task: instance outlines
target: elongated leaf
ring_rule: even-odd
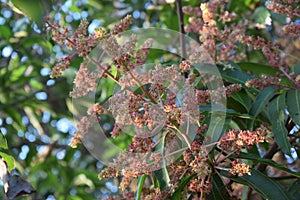
[[[286,98],[287,108],[289,113],[292,119],[296,124],[300,125],[300,90],[291,90],[287,92],[287,100]]]
[[[26,15],[33,21],[37,23],[37,24],[41,29],[43,22],[44,16],[47,15],[48,12],[52,5],[52,1],[40,0],[28,0],[24,1],[20,0],[12,0],[12,3]]]
[[[221,172],[222,175],[227,177],[237,182],[250,187],[254,190],[261,194],[263,198],[271,200],[291,200],[292,198],[288,192],[278,183],[262,173],[254,169],[252,169],[251,175],[245,175],[241,177],[235,177],[237,176],[232,177],[228,172],[222,171]]]
[[[8,149],[8,147],[6,139],[2,133],[0,131],[0,149]]]
[[[246,153],[242,153],[240,156],[240,158],[249,160],[254,161],[271,166],[277,169],[281,170],[297,177],[300,178],[300,174],[299,172],[295,172],[289,169],[283,165],[275,162],[273,160],[262,158],[254,154]],[[230,158],[234,158],[237,156],[233,156]]]
[[[166,189],[169,185],[169,182],[170,180],[167,168],[165,159],[163,159],[162,164],[162,165],[161,169],[154,171],[154,175],[156,178],[159,184],[159,188],[162,190]],[[162,137],[161,142],[157,145],[156,149],[162,154],[160,155],[164,155],[165,142],[165,138],[166,134],[164,133]]]
[[[268,110],[268,115],[272,125],[272,132],[275,138],[276,142],[283,152],[289,155],[291,155],[290,150],[290,144],[287,137],[288,132],[285,126],[284,121],[285,115],[284,117],[285,101],[285,92],[274,99],[273,99],[269,105]]]
[[[263,111],[267,104],[270,100],[275,94],[276,91],[274,86],[270,86],[261,91],[255,100],[250,109],[249,114],[255,118]],[[248,120],[247,126],[249,130],[252,130],[254,122],[254,120],[250,120],[249,122]]]
[[[276,91],[274,86],[270,86],[261,91],[252,105],[249,114],[252,115],[254,117],[255,117],[260,113],[261,113],[269,101],[275,94]]]
[[[192,175],[184,177],[179,184],[177,188],[173,194],[171,199],[174,200],[181,200],[186,198],[184,197],[182,197],[182,192],[185,187],[189,182],[196,174],[192,174]]]
[[[265,65],[257,63],[243,62],[239,62],[241,63],[237,63],[240,68],[245,71],[248,71],[255,75],[260,76],[263,74],[274,76],[277,74],[275,73],[280,73],[280,70],[279,70],[268,65]],[[286,84],[291,86],[295,86],[294,85],[289,79],[285,77],[281,77],[281,83]]]
[[[203,143],[208,144],[213,143],[218,141],[221,137],[224,132],[224,124],[225,120],[224,119],[221,115],[220,117],[214,117],[213,121],[212,119],[209,125],[209,128],[206,134],[206,141]]]
[[[230,197],[222,180],[219,176],[218,174],[214,174],[211,179],[212,186],[212,190],[207,197],[208,200],[229,200],[230,198]]]
[[[250,99],[246,92],[244,90],[240,90],[242,91],[237,92],[230,96],[235,100],[238,101],[248,112],[250,108]]]
[[[139,177],[138,180],[138,184],[135,197],[135,200],[140,200],[141,195],[143,186],[146,178],[146,175],[143,175]]]

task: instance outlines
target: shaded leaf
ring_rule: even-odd
[[[285,93],[280,95],[271,101],[268,108],[268,115],[272,125],[272,132],[275,138],[276,142],[283,152],[289,155],[291,155],[290,150],[290,144],[287,137],[288,132],[285,126],[284,122],[285,114],[284,116],[285,102]]]
[[[33,21],[37,23],[37,25],[41,28],[43,23],[44,17],[48,12],[51,7],[52,1],[40,0],[25,0],[27,1],[21,0],[12,0],[12,3]]]
[[[139,175],[137,188],[135,196],[135,200],[140,200],[140,199],[142,192],[142,191],[146,177],[146,175],[141,175],[143,176],[140,176]]]
[[[248,111],[249,111],[250,107],[251,104],[250,99],[246,92],[243,90],[240,91],[235,93],[231,95],[232,98],[237,101],[241,104],[242,104],[244,108]]]
[[[258,64],[260,63],[243,62],[239,62],[241,63],[237,63],[239,67],[243,70],[247,72],[251,72],[253,74],[257,76],[261,76],[263,74],[274,76],[277,74],[275,73],[281,73],[279,72],[281,71],[276,68],[272,68],[272,67],[268,65]],[[294,82],[293,84],[289,79],[285,77],[281,77],[281,83],[286,84],[292,86],[294,86]]]
[[[227,191],[226,187],[223,182],[221,178],[220,178],[218,174],[214,174],[211,179],[212,186],[212,190],[211,191],[207,197],[208,200],[229,200],[230,198],[230,197]]]
[[[266,199],[273,200],[278,200],[276,199],[284,200],[288,200],[292,199],[292,198],[288,192],[278,183],[262,173],[254,169],[252,169],[251,175],[245,175],[241,177],[231,176],[228,172],[222,171],[221,170],[221,174],[241,184],[246,185],[250,187],[254,190],[261,194],[262,197]]]
[[[179,200],[186,199],[182,197],[182,192],[185,187],[189,182],[196,174],[192,174],[192,175],[184,177],[181,181],[173,194],[171,199],[174,200]]]
[[[8,183],[8,188],[7,195],[8,199],[10,199],[12,200],[19,196],[30,194],[34,193],[35,191],[31,184],[26,181],[19,176],[15,175],[11,176],[10,177]]]
[[[291,90],[287,92],[287,97],[286,99],[287,107],[289,114],[294,122],[299,125],[300,125],[300,90]]]
[[[11,29],[7,26],[5,25],[1,25],[0,28],[0,35],[2,38],[9,39],[11,37],[12,33]]]

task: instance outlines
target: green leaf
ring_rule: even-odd
[[[259,1],[257,0],[242,0],[244,1],[236,0],[231,0],[230,3],[229,10],[231,11],[235,11],[237,13],[242,13],[246,10],[248,10],[251,6],[252,5],[256,4]]]
[[[277,72],[278,73],[281,73],[280,69],[274,68],[270,67],[272,66],[260,64],[259,63],[243,62],[239,62],[241,63],[237,63],[239,67],[243,70],[247,72],[250,72],[255,75],[259,77],[263,74],[268,75],[275,76]],[[294,86],[294,82],[293,84],[289,79],[285,77],[281,77],[281,83],[286,84],[292,86]]]
[[[7,164],[9,172],[10,171],[13,169],[14,169],[15,161],[13,157],[5,153],[0,151],[0,155],[5,161]]]
[[[208,194],[207,199],[210,200],[229,200],[230,198],[230,197],[227,191],[226,187],[223,182],[221,178],[220,178],[218,174],[214,174],[211,179],[212,187],[212,189],[210,193]]]
[[[184,177],[180,182],[178,186],[173,194],[171,199],[174,200],[179,200],[186,199],[182,197],[182,192],[185,187],[189,182],[196,174],[192,174],[192,175]]]
[[[287,92],[287,97],[286,101],[287,105],[287,109],[289,113],[289,114],[294,122],[298,125],[300,125],[300,90],[291,90]]]
[[[5,25],[1,25],[0,28],[0,37],[3,38],[7,39],[7,40],[11,37],[12,33],[12,31],[9,26]]]
[[[267,104],[270,100],[275,94],[276,90],[274,86],[270,86],[261,91],[255,100],[250,109],[249,114],[255,118],[259,115],[258,114],[262,112],[266,106]],[[252,130],[254,122],[254,120],[250,120],[252,121],[248,121],[247,125],[248,127],[248,129]]]
[[[255,117],[260,113],[261,113],[269,101],[275,94],[276,90],[274,86],[270,86],[261,91],[252,105],[249,114],[252,115],[254,117]]]
[[[262,173],[254,169],[252,169],[251,175],[245,175],[241,177],[231,176],[228,172],[222,171],[221,170],[221,174],[241,184],[246,185],[250,187],[254,190],[261,194],[263,198],[271,200],[279,200],[277,199],[284,200],[291,200],[292,198],[288,192],[278,183]]]
[[[231,96],[231,97],[242,105],[243,105],[244,108],[249,112],[249,111],[251,104],[250,99],[246,92],[244,90],[240,90],[242,91],[237,92],[232,95]]]
[[[219,140],[224,132],[224,117],[220,116],[221,117],[216,116],[213,118],[214,119],[210,121],[209,128],[206,134],[206,137],[208,141],[208,143],[213,143],[219,141]]]
[[[261,6],[257,8],[256,7],[254,14],[252,15],[252,19],[253,19],[255,23],[260,24],[266,24],[268,19],[269,20],[271,20],[267,18],[270,18],[270,13],[268,9],[265,7]]]
[[[162,165],[161,169],[154,171],[154,175],[158,181],[160,190],[162,190],[166,189],[169,185],[170,178],[169,175],[167,168],[166,161],[167,160],[163,159],[162,164]],[[161,153],[161,155],[164,155],[165,144],[165,140],[166,134],[164,133],[161,139],[161,142],[156,146],[157,151]]]
[[[287,137],[288,132],[285,126],[284,122],[285,114],[284,116],[285,102],[285,93],[283,93],[271,101],[268,108],[268,115],[272,125],[272,131],[275,138],[276,142],[283,152],[289,155],[291,155],[290,150],[290,144]]]
[[[295,172],[287,168],[283,165],[273,161],[274,160],[262,158],[254,154],[247,153],[243,153],[239,156],[241,159],[245,159],[258,162],[264,164],[268,165],[283,171],[295,176],[299,178],[300,178],[300,174],[299,172]],[[235,158],[238,156],[233,156],[230,158]]]
[[[146,177],[146,175],[141,175],[143,176],[139,176],[138,180],[138,184],[135,196],[135,200],[140,200],[141,195],[143,187]]]
[[[44,17],[48,12],[52,6],[52,1],[44,0],[12,0],[12,3],[33,21],[36,22],[39,27],[40,28],[41,28],[43,23]]]
[[[0,149],[8,149],[7,141],[3,134],[0,132]]]

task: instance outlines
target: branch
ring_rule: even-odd
[[[180,35],[180,40],[181,52],[182,60],[185,60],[186,58],[186,51],[184,33],[185,35],[184,26],[183,18],[182,5],[182,1],[180,0],[176,0],[177,14],[178,18],[179,28],[181,34]]]

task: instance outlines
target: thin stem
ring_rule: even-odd
[[[182,5],[182,1],[180,0],[176,0],[177,13],[178,19],[179,29],[181,34],[180,35],[180,40],[181,52],[182,60],[185,60],[186,58],[186,51],[184,33],[185,35],[184,26],[183,18]]]

